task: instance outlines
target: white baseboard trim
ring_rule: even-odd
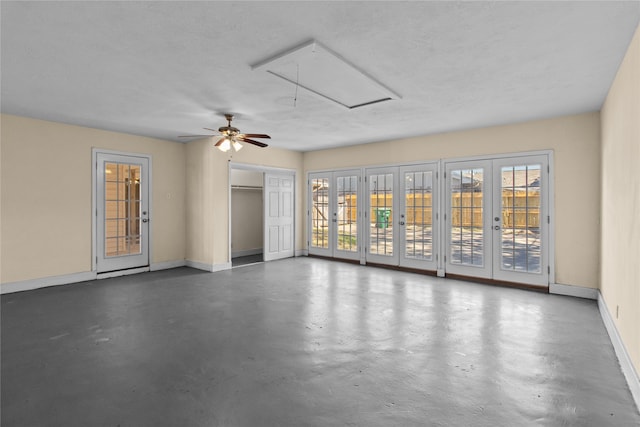
[[[210,272],[214,272],[226,270],[233,268],[231,262],[224,263],[220,264],[209,264],[190,260],[186,260],[185,265],[193,268]]]
[[[601,293],[598,290],[598,307],[604,324],[612,343],[623,373],[626,379],[633,398],[637,407],[640,411],[640,377],[635,369],[630,357],[620,336],[612,316]]]
[[[118,277],[129,275],[137,274],[150,271],[150,266],[145,267],[133,268],[123,270],[119,270],[97,274],[96,279],[102,279]]]
[[[97,276],[95,272],[88,272],[73,273],[66,275],[54,276],[27,280],[15,282],[4,283],[0,285],[0,294],[4,294],[31,290],[54,286],[62,285],[81,282],[95,280]]]
[[[186,261],[184,260],[176,260],[174,261],[169,261],[157,263],[152,263],[150,266],[150,270],[153,271],[163,270],[175,268],[182,267],[186,266]]]
[[[263,252],[263,248],[253,248],[255,249],[251,249],[236,251],[232,252],[232,258],[262,254]]]
[[[294,254],[295,257],[306,256],[308,256],[308,250],[304,249],[302,250],[296,250]]]
[[[561,284],[553,283],[549,285],[549,293],[552,294],[570,296],[588,299],[597,300],[599,293],[598,289],[589,288],[577,286]]]

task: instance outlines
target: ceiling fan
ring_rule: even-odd
[[[203,129],[219,133],[220,138],[214,146],[224,152],[228,152],[232,147],[235,151],[239,151],[243,146],[239,142],[244,142],[255,145],[262,148],[269,146],[265,143],[249,139],[252,138],[270,138],[270,136],[265,134],[255,134],[241,133],[239,129],[231,126],[231,122],[233,119],[233,114],[225,114],[225,117],[228,122],[227,126],[223,126],[216,130],[209,128],[205,128]],[[203,137],[218,136],[216,135],[181,135],[180,138],[197,137]]]

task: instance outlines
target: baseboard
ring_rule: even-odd
[[[294,254],[295,257],[306,256],[310,255],[309,254],[308,250],[296,250]]]
[[[599,291],[597,294],[598,307],[604,324],[612,343],[623,373],[626,379],[633,398],[637,407],[640,411],[640,378],[634,366],[623,342],[618,332],[617,328],[604,299]]]
[[[255,249],[251,249],[236,251],[232,252],[232,258],[262,254],[263,252],[263,248],[253,248]]]
[[[214,272],[226,270],[233,268],[231,262],[224,263],[220,264],[209,264],[190,260],[186,260],[185,265],[193,268],[210,272]]]
[[[598,299],[599,291],[596,289],[577,286],[561,284],[553,283],[549,285],[549,293],[552,294],[570,296],[588,299],[596,300]]]
[[[95,280],[97,276],[95,272],[90,271],[65,275],[47,277],[15,282],[4,283],[0,285],[0,294],[4,294],[31,290],[54,286],[62,285],[81,282]]]
[[[182,267],[186,266],[186,261],[184,260],[177,260],[173,261],[169,261],[157,263],[152,263],[150,266],[150,270],[153,271],[163,270]]]

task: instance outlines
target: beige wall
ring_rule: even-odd
[[[230,262],[229,251],[229,162],[273,168],[292,170],[296,171],[296,194],[302,194],[304,177],[302,172],[303,158],[302,153],[270,147],[263,149],[246,144],[241,151],[234,153],[223,153],[213,147],[213,142],[210,137],[187,144],[187,184],[189,188],[187,192],[188,217],[189,227],[187,233],[187,259],[217,268]],[[303,234],[304,218],[303,213],[304,205],[301,200],[296,200],[296,251],[304,250],[304,238]]]
[[[555,213],[556,283],[595,288],[599,286],[599,198],[600,185],[599,176],[600,124],[599,113],[595,112],[545,120],[385,142],[305,153],[304,173],[315,170],[421,161],[429,161],[450,158],[544,150],[553,150],[555,165]]]
[[[232,254],[241,251],[263,249],[263,197],[261,189],[232,189]]]
[[[180,144],[154,139],[8,115],[1,115],[1,170],[1,282],[5,283],[91,271],[92,239],[92,147],[113,150],[148,154],[152,155],[152,238],[151,245],[152,263],[179,261],[184,259],[185,247],[185,177],[184,147]]]
[[[231,246],[233,255],[243,251],[262,251],[264,238],[263,233],[263,212],[264,208],[263,201],[263,172],[233,168],[230,170],[232,190],[231,197]]]
[[[640,372],[640,26],[634,37],[607,97],[602,110],[602,205],[601,292],[637,372]]]

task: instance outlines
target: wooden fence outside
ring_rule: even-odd
[[[527,198],[527,192],[519,190],[513,192],[509,190],[503,191],[502,210],[502,226],[509,228],[535,228],[540,226],[540,217],[539,192],[530,190]],[[454,193],[452,199],[452,215],[451,222],[453,226],[472,227],[482,226],[482,193],[466,193]],[[405,222],[409,224],[432,224],[432,194],[407,194],[407,208]],[[378,209],[389,209],[389,222],[393,221],[393,215],[391,207],[393,202],[391,194],[372,194],[371,199],[371,209],[369,213],[371,221],[375,221]],[[357,195],[346,195],[344,199],[343,210],[343,219],[349,219],[354,223],[357,219]]]

